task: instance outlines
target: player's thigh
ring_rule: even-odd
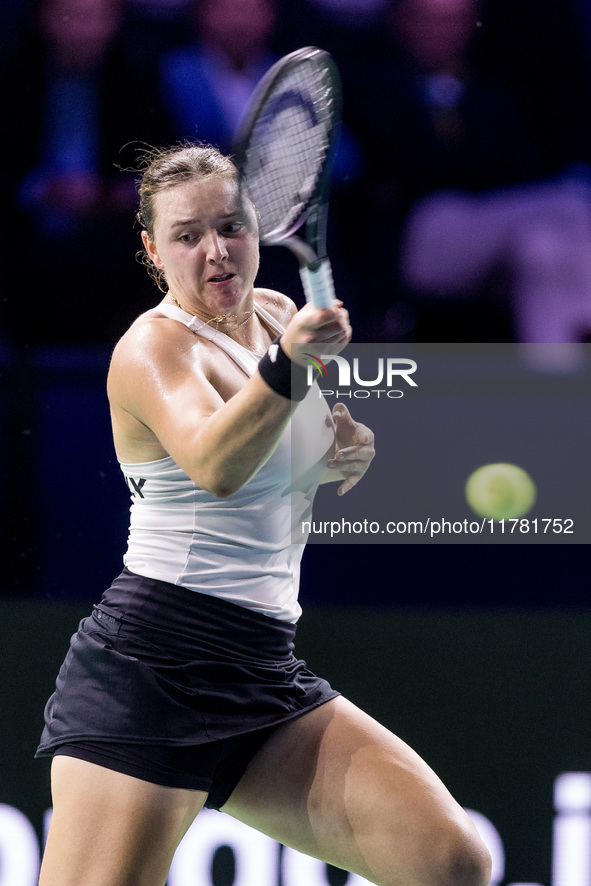
[[[381,884],[452,884],[456,886],[487,884],[488,856],[470,820],[433,771],[408,745],[343,698],[338,698],[274,732],[255,757],[223,810],[290,846]]]
[[[199,791],[163,787],[74,758],[60,755],[55,757],[52,764],[53,814],[41,869],[40,886],[132,886],[160,886],[164,884],[175,849],[205,801],[207,794]]]

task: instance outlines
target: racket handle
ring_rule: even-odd
[[[331,265],[328,258],[324,258],[320,260],[317,268],[313,270],[307,265],[300,266],[300,275],[306,300],[318,308],[325,308],[330,307],[335,299],[335,291]]]

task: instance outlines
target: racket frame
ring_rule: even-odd
[[[331,267],[327,254],[327,223],[332,171],[337,139],[340,128],[342,106],[340,78],[337,66],[328,52],[309,45],[294,51],[278,60],[263,77],[254,92],[248,109],[237,134],[234,151],[234,160],[238,168],[240,188],[248,193],[248,179],[245,169],[252,132],[266,104],[278,86],[297,66],[311,62],[322,65],[327,73],[327,89],[330,93],[331,123],[328,133],[328,148],[314,187],[300,213],[277,233],[273,231],[271,236],[263,234],[259,238],[262,245],[283,245],[289,248],[298,259],[302,283],[307,301],[311,301],[319,307],[328,307],[335,298]],[[305,222],[305,233],[303,237],[294,235]]]

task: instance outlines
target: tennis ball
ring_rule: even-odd
[[[534,505],[536,498],[536,486],[528,473],[518,466],[508,463],[495,463],[482,466],[473,472],[467,480],[465,490],[466,500],[475,513],[483,517],[497,520],[519,518],[527,514]]]

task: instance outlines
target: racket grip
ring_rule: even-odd
[[[318,308],[325,308],[330,307],[335,299],[335,291],[331,265],[328,258],[324,258],[319,261],[317,268],[313,270],[307,265],[300,266],[300,275],[306,300]]]

